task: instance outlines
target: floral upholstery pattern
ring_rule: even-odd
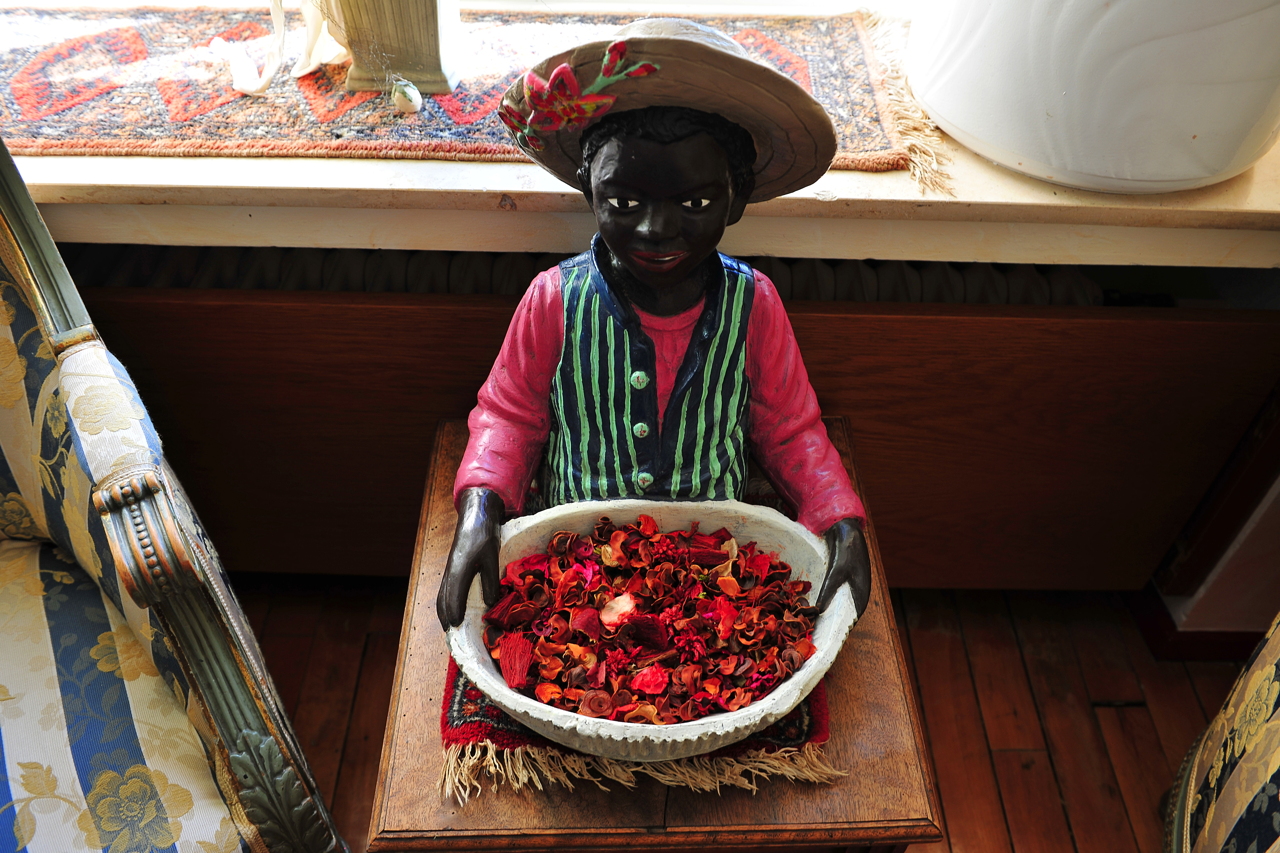
[[[56,356],[24,291],[0,262],[0,853],[23,850],[45,853],[97,850],[113,853],[225,853],[247,850],[215,782],[200,731],[206,724],[166,636],[150,610],[139,606],[121,589],[102,519],[93,503],[94,485],[127,468],[163,465],[161,445],[127,372],[96,339],[73,346]]]
[[[1280,846],[1280,664],[1280,621],[1278,617],[1230,692],[1224,705],[1187,757],[1175,786],[1170,816],[1168,843],[1169,853],[1266,853]]]
[[[47,542],[0,541],[0,766],[0,850],[63,853],[85,850],[108,850],[114,853],[231,853],[245,849],[214,781],[198,733],[203,721],[177,681],[166,683],[137,635],[111,600],[69,554]]]

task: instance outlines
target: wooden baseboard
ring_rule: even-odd
[[[1131,590],[1142,588],[1280,378],[1280,313],[1223,310],[792,302],[786,306],[824,414],[847,417],[891,583],[895,586]],[[439,419],[465,418],[502,342],[516,299],[499,297],[340,292],[97,288],[82,295],[107,344],[129,370],[179,472],[230,569],[305,573],[404,574],[408,570],[432,435]]]
[[[1154,583],[1150,583],[1142,590],[1126,594],[1127,605],[1154,657],[1163,660],[1206,661],[1246,661],[1254,649],[1264,636],[1264,632],[1246,632],[1179,631]]]

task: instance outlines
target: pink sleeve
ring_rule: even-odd
[[[845,467],[829,438],[788,317],[771,280],[756,271],[755,292],[748,328],[748,377],[751,384],[749,437],[758,462],[779,493],[796,509],[799,523],[820,536],[832,523],[847,518],[866,518],[862,502],[853,490]]]
[[[455,480],[454,500],[468,487],[486,487],[497,492],[509,513],[521,513],[531,478],[540,459],[549,434],[551,385],[561,357],[564,329],[560,276],[558,266],[536,276],[516,310],[502,347],[488,377],[477,396],[477,404],[468,417],[470,438]]]

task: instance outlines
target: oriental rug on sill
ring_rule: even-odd
[[[452,94],[428,96],[420,114],[399,115],[385,94],[345,91],[346,65],[327,65],[296,80],[281,70],[262,97],[244,96],[230,88],[231,74],[209,45],[215,37],[243,44],[261,64],[272,32],[268,10],[138,9],[4,9],[0,16],[0,129],[12,153],[22,155],[242,156],[524,161],[495,115],[503,91],[540,57],[585,41],[607,37],[632,18],[607,14],[465,13],[462,27],[468,66]],[[706,17],[697,19],[730,34],[754,57],[775,66],[814,93],[832,116],[840,140],[834,168],[877,172],[908,169],[925,185],[937,183],[936,131],[910,99],[897,65],[904,25],[859,13],[832,17]],[[283,69],[290,68],[303,51],[305,36],[298,13],[290,12]]]
[[[495,789],[508,786],[517,791],[527,786],[542,790],[551,783],[573,788],[575,781],[608,789],[608,782],[632,788],[640,775],[647,775],[666,785],[706,792],[734,786],[755,792],[762,781],[776,779],[827,784],[846,774],[827,763],[821,746],[829,739],[829,718],[825,685],[822,681],[788,716],[741,742],[702,756],[659,762],[628,762],[588,755],[554,744],[512,719],[489,699],[449,660],[441,719],[444,765],[440,778],[440,795],[464,804],[490,782]]]

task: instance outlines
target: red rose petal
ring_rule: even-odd
[[[648,694],[659,694],[666,690],[669,680],[667,670],[659,664],[653,664],[634,676],[630,685],[635,689]]]
[[[631,640],[652,649],[664,649],[668,643],[668,632],[658,616],[647,614],[639,614],[633,613],[625,617],[619,630],[619,637],[625,640]]]
[[[570,622],[571,628],[576,631],[580,631],[594,642],[598,642],[602,631],[601,612],[594,607],[580,607],[574,609]]]

